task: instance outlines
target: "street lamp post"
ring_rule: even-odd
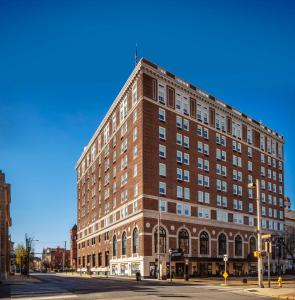
[[[248,188],[254,189],[255,188],[256,188],[256,192],[257,212],[257,234],[258,244],[257,242],[258,250],[258,285],[261,289],[262,288],[264,287],[263,282],[263,264],[261,252],[262,252],[262,248],[261,229],[261,217],[260,198],[260,184],[259,179],[256,179],[255,184],[253,182],[248,184]]]
[[[172,255],[173,251],[170,247],[169,252],[169,267],[170,281],[172,284],[172,265],[171,267],[172,259]]]

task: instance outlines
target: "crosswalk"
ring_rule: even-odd
[[[50,284],[34,284],[34,285],[33,289],[31,284],[25,285],[20,284],[22,285],[13,285],[12,284],[10,293],[11,299],[32,300],[32,299],[37,300],[43,300],[66,299],[71,299],[78,298],[76,297],[78,296],[68,292],[68,290],[64,288],[58,286],[54,286]]]

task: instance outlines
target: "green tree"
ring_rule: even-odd
[[[18,265],[22,265],[24,262],[26,258],[27,254],[26,248],[21,244],[18,244],[16,248],[15,247],[16,263]]]

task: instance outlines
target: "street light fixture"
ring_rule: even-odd
[[[262,288],[264,287],[263,282],[263,265],[261,253],[262,249],[261,229],[261,217],[260,198],[260,183],[259,179],[256,179],[255,183],[253,182],[249,183],[248,186],[249,189],[256,189],[256,193],[257,211],[257,235],[258,243],[257,241],[258,251],[258,285],[261,289]]]

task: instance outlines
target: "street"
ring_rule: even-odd
[[[265,297],[261,297],[244,289],[244,287],[226,287],[218,285],[214,285],[199,283],[171,283],[167,281],[142,281],[138,283],[134,281],[126,280],[103,279],[93,278],[61,277],[54,274],[35,274],[31,282],[16,282],[4,288],[0,286],[0,299],[33,299],[37,300],[64,299],[118,299],[122,300],[127,299],[165,299],[169,298],[174,299],[237,299],[241,300],[246,299],[268,299]]]

